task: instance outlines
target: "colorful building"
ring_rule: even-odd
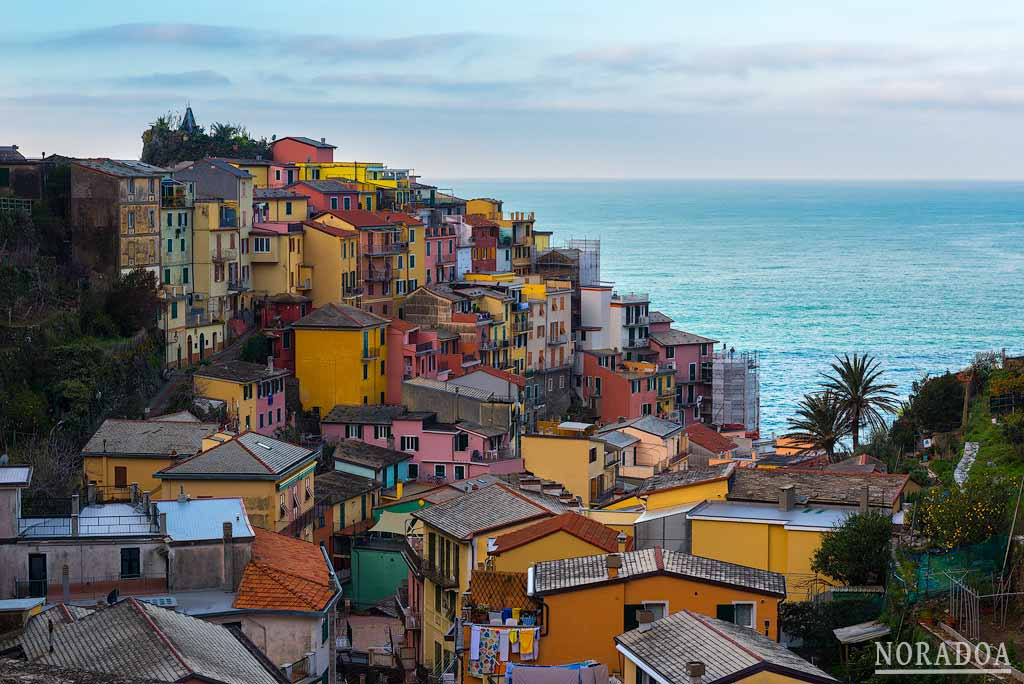
[[[465,223],[470,226],[472,243],[471,262],[471,270],[475,273],[498,272],[496,251],[498,247],[498,223],[478,214],[469,214],[464,219]]]
[[[337,404],[365,404],[385,402],[387,389],[387,320],[370,312],[344,304],[329,303],[290,325],[295,335],[295,374],[300,384],[300,403],[305,410],[319,411],[322,416]]]
[[[308,197],[308,209],[311,216],[330,210],[339,210],[346,211],[359,208],[360,190],[356,185],[335,180],[302,180],[286,186],[284,189]]]
[[[530,573],[529,595],[542,599],[544,606],[544,634],[536,664],[551,665],[594,659],[608,666],[610,672],[621,674],[614,638],[637,627],[642,613],[651,613],[656,621],[683,610],[689,610],[708,616],[731,616],[732,622],[777,640],[779,633],[778,606],[787,596],[787,579],[778,573],[657,548],[538,562]]]
[[[363,285],[360,274],[358,253],[359,233],[355,230],[332,225],[332,216],[327,213],[305,222],[305,258],[316,276],[313,281],[313,288],[310,294],[314,307],[318,308],[332,302],[339,302],[356,306],[362,301]]]
[[[603,437],[618,433],[637,440],[635,449],[627,454],[627,462],[620,462],[620,476],[631,478],[646,479],[668,469],[680,469],[685,467],[689,441],[681,425],[653,416],[644,416],[640,418],[629,419],[604,426],[598,429],[598,435]]]
[[[157,492],[161,487],[161,481],[153,474],[179,460],[192,457],[202,451],[203,439],[219,430],[218,423],[155,419],[144,420],[106,419],[91,437],[81,452],[84,473],[87,484],[97,490],[98,501],[130,500],[130,486],[136,482],[141,492]]]
[[[582,351],[583,362],[582,366],[583,374],[581,385],[584,402],[602,422],[611,423],[626,419],[650,415],[668,419],[675,415],[675,394],[674,371],[652,363],[636,361],[623,361],[621,352],[613,350],[603,350],[592,349]]]
[[[522,437],[522,456],[525,469],[539,477],[560,482],[588,508],[609,496],[615,485],[618,474],[618,455],[613,451],[606,448],[606,444],[592,435],[592,426],[584,424],[563,423],[556,434],[528,434]]]
[[[254,223],[273,222],[296,222],[304,220],[309,216],[309,196],[290,189],[257,187],[254,191]]]
[[[160,306],[158,313],[158,325],[164,334],[165,346],[165,363],[167,367],[181,368],[187,359],[185,343],[189,328],[193,286],[193,194],[186,183],[165,178],[161,181],[160,244],[161,255]]]
[[[271,358],[266,365],[236,360],[201,366],[193,375],[193,390],[196,396],[224,402],[226,407],[226,417],[231,430],[250,431],[270,436],[291,423],[286,403],[286,379],[292,374],[288,369],[275,367]]]
[[[195,498],[241,496],[252,524],[257,527],[286,534],[293,537],[311,540],[313,527],[314,477],[318,452],[293,444],[251,432],[245,432],[220,443],[188,459],[178,462],[155,473],[162,484],[161,499],[175,499],[182,495]]]
[[[373,511],[380,501],[381,483],[372,478],[363,477],[346,472],[331,470],[315,476],[315,506],[313,542],[326,548],[334,568],[341,576],[342,582],[346,581],[351,565],[351,552],[353,538],[369,529],[374,523]]]
[[[711,385],[714,345],[718,342],[713,339],[671,328],[672,319],[657,311],[651,311],[649,315],[649,345],[652,352],[656,352],[659,366],[674,368],[681,422],[685,425],[695,422],[701,422],[705,416],[711,417]]]
[[[411,479],[410,470],[411,454],[386,447],[378,446],[354,439],[343,439],[333,443],[333,466],[334,470],[374,480],[380,483],[388,496],[399,497],[402,483]]]
[[[272,144],[272,153],[274,161],[292,164],[313,162],[318,163],[333,163],[333,156],[336,146],[326,143],[326,139],[321,137],[320,141],[301,136],[288,136],[275,140]]]
[[[627,536],[601,523],[572,511],[568,511],[551,518],[547,518],[526,527],[496,537],[493,543],[489,544],[487,566],[497,571],[526,573],[535,563],[631,550],[631,542]]]
[[[313,290],[313,268],[305,258],[304,249],[304,227],[302,223],[267,222],[255,224],[251,230],[252,250],[252,279],[253,293],[263,298],[273,295],[284,294],[306,296]]]
[[[448,371],[441,369],[439,363],[441,344],[438,331],[396,318],[388,324],[388,366],[394,371],[388,374],[387,404],[397,404],[401,403],[401,383],[405,380],[417,377],[425,377],[444,380],[448,379]]]

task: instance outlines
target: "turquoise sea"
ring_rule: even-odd
[[[603,181],[546,182],[455,180],[439,183],[466,198],[485,196],[503,198],[505,210],[536,211],[538,228],[554,230],[554,244],[568,237],[600,238],[602,246],[602,277],[621,291],[649,292],[653,307],[675,318],[674,326],[761,353],[762,431],[782,431],[799,397],[815,388],[833,353],[869,352],[880,359],[889,377],[905,394],[914,378],[964,367],[979,349],[1024,349],[1024,183],[934,182]]]

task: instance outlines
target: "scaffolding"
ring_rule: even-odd
[[[569,238],[565,242],[565,248],[579,250],[579,284],[584,287],[596,286],[601,284],[600,239]]]
[[[712,369],[712,423],[719,426],[734,425],[743,425],[746,431],[758,431],[760,419],[759,380],[759,353],[755,351],[736,352],[734,349],[714,353]]]

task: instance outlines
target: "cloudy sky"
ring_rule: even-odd
[[[199,122],[240,121],[257,135],[328,137],[341,157],[415,168],[426,178],[1024,178],[1024,137],[1019,133],[1024,106],[1024,4],[856,0],[667,2],[573,1],[356,3],[352,0],[248,2],[159,3],[81,2],[16,3],[7,8],[0,43],[6,86],[0,94],[0,144],[19,144],[28,155],[54,152],[84,156],[138,157],[141,131],[159,114],[192,105]]]

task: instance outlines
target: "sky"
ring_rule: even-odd
[[[337,144],[336,158],[383,162],[431,178],[594,178],[1021,179],[1024,143],[1019,124],[1024,108],[1024,3],[966,3],[959,1],[824,0],[675,2],[547,1],[358,3],[350,0],[273,2],[126,3],[52,0],[45,3],[14,3],[5,9],[0,44],[6,87],[0,95],[0,145],[18,144],[27,156],[56,152],[76,156],[139,157],[142,132],[155,117],[191,106],[200,124],[222,121],[243,123],[255,136],[305,135]]]

